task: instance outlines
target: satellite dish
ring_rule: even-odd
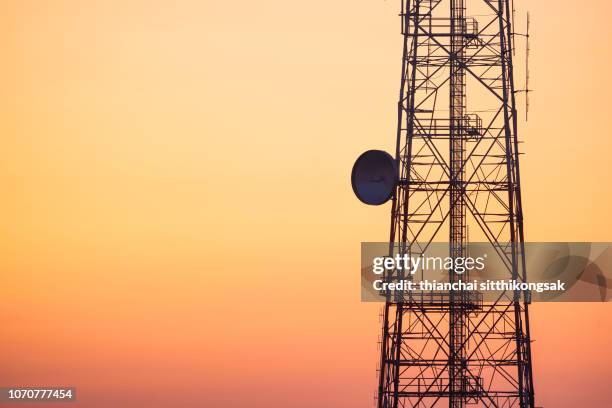
[[[376,150],[370,150],[363,153],[356,161],[353,167],[351,177],[351,182],[353,190],[358,199],[364,203],[370,205],[380,205],[386,203],[393,195],[397,182],[397,168],[395,160],[391,155],[384,151]]]

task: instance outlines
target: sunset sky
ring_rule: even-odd
[[[399,1],[325,1],[95,0],[53,1],[7,0],[0,15],[1,133],[0,188],[2,192],[0,316],[0,386],[75,386],[79,401],[69,407],[200,407],[249,408],[372,407],[375,388],[380,305],[360,303],[359,258],[360,241],[383,241],[388,235],[389,206],[368,209],[353,197],[349,177],[353,160],[369,148],[393,149],[400,67]],[[599,0],[570,1],[516,0],[521,31],[527,4],[532,17],[531,106],[529,123],[520,123],[524,155],[521,162],[526,238],[530,241],[612,241],[610,206],[612,191],[610,96],[612,91],[610,43],[612,6]],[[612,306],[605,304],[537,304],[531,314],[536,403],[547,408],[612,407],[612,356],[607,352],[612,333]],[[516,82],[524,84],[523,59],[518,55]]]

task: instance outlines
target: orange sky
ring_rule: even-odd
[[[378,306],[359,303],[359,242],[386,239],[389,207],[367,208],[354,199],[349,183],[350,167],[359,153],[370,148],[393,148],[401,48],[397,1],[213,1],[6,1],[0,19],[1,66],[2,158],[0,165],[2,252],[0,385],[74,385],[82,402],[70,407],[372,407],[379,331]],[[524,141],[522,162],[526,234],[529,241],[612,241],[609,205],[612,192],[610,120],[610,5],[597,0],[547,2],[529,1],[533,24],[531,71],[533,93],[529,124],[520,126]],[[553,305],[534,305],[532,312],[537,403],[545,407],[612,406],[609,384],[612,360],[606,351],[612,331],[610,305]],[[281,273],[297,287],[285,292],[277,277]],[[517,66],[517,83],[523,84],[522,67]]]

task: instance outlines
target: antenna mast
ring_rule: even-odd
[[[530,15],[528,11],[527,13],[526,39],[526,68],[525,66],[526,71],[525,92],[526,114],[526,121],[528,121],[529,107],[529,93],[530,91],[529,86],[530,74],[529,67],[530,45],[529,41],[530,35]]]

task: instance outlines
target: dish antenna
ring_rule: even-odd
[[[363,153],[356,161],[352,169],[351,180],[352,187],[355,194],[359,200],[368,205],[381,205],[385,203],[393,196],[398,180],[398,174],[396,161],[391,155],[384,151],[378,150],[370,150]]]

